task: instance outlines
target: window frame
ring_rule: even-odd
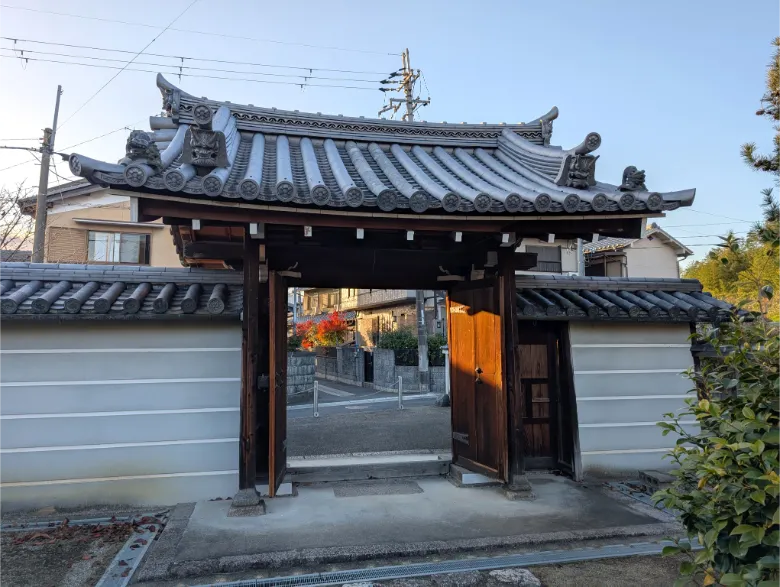
[[[87,263],[99,265],[138,265],[149,266],[151,263],[151,233],[96,230],[86,230],[87,250]],[[133,236],[143,240],[143,246],[139,247],[139,259],[135,261],[122,261],[122,236]],[[93,235],[109,235],[105,242],[105,247],[106,257],[108,257],[109,249],[113,249],[111,256],[117,256],[116,260],[107,260],[103,261],[91,258],[94,253],[95,247],[93,243],[98,243],[99,241],[93,238]],[[118,243],[115,235],[119,236]]]

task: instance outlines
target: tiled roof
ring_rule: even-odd
[[[621,238],[615,237],[610,237],[606,238],[602,238],[595,242],[583,243],[583,252],[586,254],[608,250],[619,250],[628,247],[638,239]]]
[[[29,262],[32,255],[32,251],[28,250],[0,250],[0,261],[5,262]]]
[[[517,278],[518,318],[522,320],[585,320],[651,322],[719,322],[728,319],[734,307],[703,292],[701,283],[692,279],[583,277],[572,277],[552,275],[530,275]]]
[[[52,319],[56,320],[79,319],[101,320],[226,319],[238,319],[242,308],[243,293],[242,274],[238,272],[180,268],[162,268],[133,266],[9,263],[1,263],[0,268],[0,310],[3,320]]]
[[[196,98],[157,76],[167,116],[150,118],[151,133],[134,134],[140,144],[151,140],[153,147],[132,151],[118,163],[100,161],[78,154],[70,155],[70,171],[95,183],[174,195],[180,192],[207,200],[217,198],[242,201],[339,208],[374,208],[422,213],[431,210],[522,214],[660,211],[692,204],[695,189],[663,194],[646,190],[642,173],[631,167],[625,171],[637,180],[622,187],[595,181],[595,157],[588,154],[600,147],[601,139],[597,133],[589,133],[580,145],[568,150],[548,145],[557,109],[528,123],[515,125],[459,124],[393,121],[300,113]],[[147,156],[148,151],[159,152],[159,159]]]

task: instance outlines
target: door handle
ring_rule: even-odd
[[[481,379],[481,375],[484,371],[479,367],[475,368],[476,378],[475,383],[479,384],[483,384],[483,383]]]

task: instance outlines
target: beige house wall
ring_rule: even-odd
[[[628,277],[669,278],[679,278],[680,274],[678,258],[676,253],[672,247],[665,244],[659,239],[642,239],[635,242],[625,250],[628,272]]]
[[[56,204],[48,211],[45,262],[88,263],[88,232],[93,231],[150,234],[150,265],[164,267],[180,267],[181,263],[175,249],[169,228],[163,225],[161,220],[153,222],[161,228],[152,228],[141,224],[120,226],[108,224],[79,223],[77,219],[114,222],[131,222],[131,209],[130,198],[122,196],[114,196],[108,193],[102,196],[94,194],[80,198],[69,198],[60,204]]]

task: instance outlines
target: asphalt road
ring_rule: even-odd
[[[305,456],[390,451],[423,450],[447,450],[451,448],[450,409],[424,404],[429,401],[420,399],[407,402],[404,410],[397,410],[397,404],[358,404],[350,411],[346,407],[321,409],[319,417],[292,416],[296,411],[288,410],[287,456]]]

